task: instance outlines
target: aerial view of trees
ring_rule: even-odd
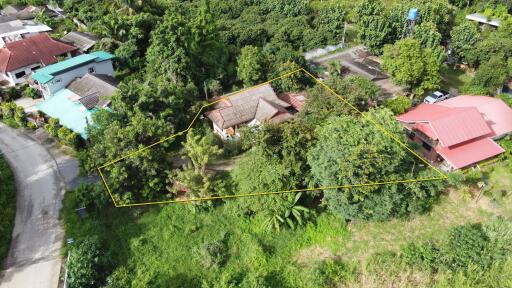
[[[110,108],[97,111],[87,129],[88,140],[79,142],[53,118],[45,127],[49,134],[77,144],[76,154],[83,175],[98,175],[98,167],[110,163],[101,169],[116,205],[173,201],[186,203],[115,208],[102,182],[83,184],[66,194],[62,209],[66,237],[76,241],[64,247],[70,287],[462,287],[503,287],[512,273],[510,230],[512,226],[507,201],[509,153],[484,168],[450,173],[447,181],[415,181],[441,175],[411,152],[416,148],[395,118],[422,100],[425,94],[446,86],[468,94],[498,95],[503,99],[511,99],[502,89],[512,75],[512,9],[505,1],[397,0],[326,1],[288,0],[236,1],[214,0],[174,1],[119,1],[65,0],[57,2],[71,18],[84,23],[85,27],[74,29],[95,34],[100,39],[95,49],[114,53],[115,76],[121,81]],[[236,127],[241,137],[227,141],[214,134],[208,111],[226,104],[220,97],[276,78],[270,85],[280,98],[296,94],[304,99],[303,108],[271,106],[275,113],[294,115],[280,124],[269,121]],[[337,57],[339,53],[364,44],[388,77],[386,84],[354,73]],[[0,258],[5,255],[5,235],[10,235],[14,207],[4,210],[14,183],[6,165],[0,160]],[[502,20],[499,28],[482,27],[464,18],[466,14],[483,11]],[[336,59],[329,64],[303,57],[307,51],[341,43],[325,57]],[[1,104],[0,114],[13,124],[25,117],[10,101]],[[409,8],[418,8],[419,18],[408,28],[406,19]],[[400,93],[384,94],[383,85],[399,86]],[[68,30],[69,21],[56,22],[58,34]],[[74,209],[85,207],[88,215],[80,217]],[[21,1],[17,4],[45,4],[41,1]],[[504,137],[502,147],[508,147],[510,139]],[[493,199],[483,204],[472,199]],[[286,77],[277,78],[292,71],[299,71]],[[403,183],[384,184],[404,179]],[[40,21],[53,21],[40,16]],[[271,195],[252,195],[265,192]]]

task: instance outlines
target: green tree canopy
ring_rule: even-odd
[[[421,48],[420,43],[417,39],[408,38],[403,40],[398,41],[393,45],[385,45],[384,52],[382,57],[383,63],[383,69],[387,71],[392,77],[393,81],[398,85],[402,85],[412,90],[417,94],[422,94],[424,91],[437,88],[440,81],[439,71],[440,67],[440,62],[434,50],[427,48]]]
[[[263,79],[264,73],[264,58],[260,48],[252,46],[246,46],[240,50],[241,52],[238,58],[237,73],[239,78],[243,81],[245,86],[250,86],[256,84]]]
[[[461,25],[455,26],[451,32],[451,39],[450,46],[454,55],[460,60],[458,61],[466,62],[471,65],[475,64],[478,58],[475,47],[478,42],[480,37],[480,33],[478,25],[476,23],[468,21],[464,21]]]
[[[386,109],[377,109],[366,113],[362,119],[350,116],[332,117],[323,126],[318,129],[318,140],[315,145],[308,153],[308,163],[311,167],[312,183],[317,187],[342,186],[395,180],[414,177],[419,174],[416,170],[413,157],[387,135],[367,120],[371,119],[379,124],[400,141],[405,142],[403,128],[394,118],[392,113]],[[428,187],[435,184],[425,184],[421,183],[416,185],[400,185],[368,186],[344,189],[330,189],[325,191],[324,201],[330,209],[348,219],[385,219],[392,216],[403,215],[412,211],[423,211],[432,205],[433,201],[438,195],[437,187]]]

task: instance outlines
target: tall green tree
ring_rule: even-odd
[[[381,1],[375,0],[364,0],[356,7],[355,16],[355,21],[358,28],[358,38],[368,47],[371,52],[378,54],[382,52],[382,47],[388,42],[389,36],[392,31],[390,24],[384,13],[384,7]]]
[[[439,71],[441,62],[433,49],[427,48],[421,48],[420,43],[417,39],[408,38],[403,40],[398,41],[394,44],[385,46],[382,58],[383,62],[382,68],[392,76],[392,81],[399,85],[403,85],[417,94],[422,94],[424,91],[437,88],[440,81]]]
[[[256,84],[264,78],[264,58],[260,48],[252,46],[246,46],[242,49],[238,58],[237,73],[239,78],[243,81],[245,86],[250,86]]]
[[[384,127],[392,135],[401,141],[405,142],[402,126],[394,120],[393,114],[388,109],[378,109],[366,112],[364,118],[356,118],[352,116],[333,117],[318,129],[318,140],[315,145],[308,153],[308,163],[311,167],[312,183],[315,187],[324,187],[354,185],[410,178],[420,174],[412,156],[381,130],[376,127],[368,118]],[[328,208],[348,219],[385,219],[393,216],[404,215],[412,211],[416,212],[423,211],[432,205],[438,194],[437,187],[430,187],[426,186],[402,185],[367,186],[360,187],[333,189],[326,190],[324,194],[324,200]]]
[[[479,27],[476,23],[468,21],[464,21],[461,25],[455,26],[451,32],[451,37],[450,48],[452,49],[452,53],[457,57],[459,61],[468,63],[473,66],[476,62],[478,58],[478,55],[475,47],[479,41],[480,35]]]

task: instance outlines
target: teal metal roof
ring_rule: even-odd
[[[87,123],[92,124],[92,116],[98,109],[87,110],[80,102],[74,102],[69,99],[69,97],[75,95],[73,92],[67,89],[61,89],[48,99],[36,105],[39,110],[52,117],[59,119],[60,124],[81,135],[85,139],[87,139],[86,129]]]
[[[32,74],[32,78],[40,83],[45,84],[52,80],[54,76],[58,74],[93,61],[96,62],[100,62],[112,59],[115,56],[111,54],[104,51],[96,51],[89,54],[85,54],[74,57],[39,69],[34,73]]]

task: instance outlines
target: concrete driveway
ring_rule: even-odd
[[[17,191],[17,207],[13,237],[9,253],[0,273],[0,288],[15,287],[49,287],[53,288],[59,286],[59,278],[62,262],[60,251],[63,242],[64,232],[62,224],[59,218],[59,212],[62,206],[61,202],[67,185],[78,176],[78,168],[77,161],[71,157],[48,152],[47,148],[27,136],[0,123],[0,151],[10,164],[16,177]]]

